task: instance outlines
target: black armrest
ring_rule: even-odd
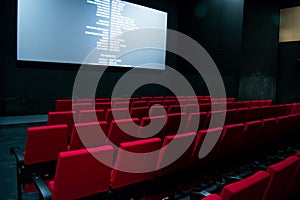
[[[242,177],[238,176],[240,175],[226,174],[228,175],[224,175],[223,177],[227,185],[228,184],[229,184],[242,180]]]
[[[52,198],[52,194],[47,186],[41,177],[37,176],[34,176],[33,179],[33,181],[39,192],[40,196],[41,199],[46,200],[51,200]]]
[[[23,164],[24,160],[24,156],[22,151],[21,151],[19,147],[11,147],[10,150],[10,154],[14,155],[18,164]]]

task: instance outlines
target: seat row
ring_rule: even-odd
[[[191,104],[199,106],[201,110],[206,111],[214,110],[219,109],[225,109],[225,104],[228,109],[248,107],[267,106],[271,105],[272,100],[265,100],[234,102],[227,102],[219,101],[211,103],[212,102],[206,103],[201,100],[190,100],[192,99],[174,100],[167,99],[165,100],[143,100],[121,101],[114,101],[90,103],[75,103],[69,102],[68,106],[61,105],[59,99],[56,105],[56,111],[70,111],[72,110],[77,111],[84,110],[101,109],[105,110],[111,108],[128,108],[150,107],[157,104],[167,107],[172,106],[180,108],[187,105]]]
[[[226,113],[223,111],[203,112],[194,112],[194,106],[187,106],[182,113],[170,113],[166,115],[162,114],[161,110],[150,110],[150,117],[148,116],[149,110],[148,108],[133,108],[130,113],[129,113],[127,108],[113,109],[108,109],[105,114],[104,110],[84,110],[77,113],[73,111],[55,112],[49,112],[47,125],[53,125],[66,124],[68,127],[68,135],[71,136],[74,123],[80,123],[95,122],[99,121],[107,124],[104,130],[107,135],[113,121],[116,120],[128,119],[130,117],[137,118],[136,123],[143,127],[153,121],[159,123],[166,123],[161,133],[166,132],[168,134],[172,134],[177,131],[182,132],[202,130],[209,128],[210,121],[212,116],[217,119],[215,123],[210,126],[210,128],[217,127],[223,125],[218,121],[222,118],[225,118],[225,114],[226,114],[225,125],[237,123],[243,123],[249,121],[260,120],[266,118],[275,118],[279,116],[287,116],[291,114],[296,114],[300,112],[291,112],[294,105],[291,104],[279,105],[259,107],[235,109],[227,110]],[[178,127],[179,124],[183,124],[181,128]],[[127,120],[129,124],[131,120]]]
[[[291,156],[280,162],[272,165],[268,167],[266,171],[258,171],[253,175],[240,181],[225,186],[222,190],[220,196],[216,194],[212,194],[202,199],[205,200],[234,200],[238,199],[247,200],[282,200],[287,199],[296,191],[300,189],[300,151],[295,156]]]
[[[56,100],[56,105],[55,110],[58,111],[67,111],[72,110],[72,104],[76,104],[89,103],[93,104],[102,103],[106,103],[110,102],[112,104],[118,104],[115,106],[122,106],[125,102],[125,106],[128,106],[128,102],[132,103],[133,102],[143,101],[156,103],[165,101],[169,103],[173,103],[176,99],[177,103],[179,100],[182,104],[191,103],[199,103],[199,104],[215,102],[234,102],[236,98],[212,98],[209,96],[175,96],[157,96],[153,97],[147,96],[142,97],[120,98],[106,98],[84,99],[60,99]],[[135,103],[138,104],[140,103]]]
[[[154,137],[155,141],[161,141],[159,147],[167,147],[160,150],[156,167],[162,167],[167,166],[167,161],[177,151],[166,146],[172,141],[176,148],[181,147],[190,142],[190,144],[184,154],[171,165],[160,170],[155,170],[154,176],[161,176],[178,170],[184,168],[201,163],[209,159],[213,159],[224,156],[259,145],[264,144],[289,132],[288,128],[300,131],[300,116],[299,114],[292,118],[280,117],[273,119],[267,119],[249,122],[242,124],[238,124],[228,125],[223,128],[217,128],[206,130],[200,130],[197,134],[193,132],[188,132],[176,135],[165,135],[159,139]],[[108,136],[102,135],[98,133],[99,125],[103,126],[102,122],[87,123],[79,124],[73,131],[70,144],[68,144],[67,126],[63,125],[29,128],[25,148],[23,163],[18,170],[19,176],[28,176],[28,171],[32,174],[40,174],[35,171],[39,163],[46,163],[58,160],[58,155],[62,152],[72,152],[77,149],[81,150],[87,148],[96,148],[107,145],[111,146],[115,145],[119,146],[123,149],[124,144],[139,144],[144,141],[152,141],[153,138],[146,140],[140,140],[121,131],[117,126],[109,132]],[[221,133],[220,138],[215,146],[208,156],[204,159],[199,159],[198,155],[203,143],[204,139],[207,135],[216,136]],[[32,189],[30,182],[23,182],[23,187]],[[51,174],[55,172],[50,173],[44,168],[42,173]],[[130,183],[125,181],[125,185]],[[50,177],[44,177],[45,180]],[[126,179],[132,180],[127,177]]]
[[[110,145],[89,149],[65,152],[61,152],[58,157],[58,162],[54,179],[48,183],[48,187],[52,192],[52,199],[76,199],[99,193],[111,191],[133,184],[151,180],[155,178],[190,166],[193,164],[195,157],[191,156],[195,148],[193,145],[185,151],[185,153],[169,166],[165,167],[170,159],[177,150],[173,149],[185,144],[197,137],[195,133],[187,133],[182,135],[170,136],[166,136],[162,144],[160,138],[155,138],[130,142],[122,143],[115,159],[114,158],[114,148]],[[225,187],[220,195],[226,199],[283,199],[282,195],[286,193],[289,185],[292,184],[291,188],[298,187],[299,180],[290,182],[295,176],[299,178],[299,174],[294,176],[297,166],[299,170],[299,158],[293,156],[278,164],[270,166],[267,170],[268,173],[259,172],[252,176],[237,183]],[[142,153],[138,156],[136,155],[132,156],[128,155],[126,151]],[[106,164],[102,163],[95,158],[106,159]],[[175,144],[174,148],[167,146],[171,141]],[[146,169],[148,172],[140,173],[136,173]],[[148,156],[144,155],[149,152],[155,152]],[[84,167],[78,163],[85,163]]]
[[[68,130],[68,126],[64,124],[58,125],[44,126],[28,128],[25,151],[25,164],[29,164],[43,162],[43,159],[51,160],[47,155],[51,154],[55,157],[59,151],[72,150],[101,146],[107,144],[113,144],[117,146],[124,142],[133,141],[139,138],[145,138],[158,137],[162,139],[167,136],[176,134],[178,132],[174,128],[180,119],[181,114],[174,115],[170,115],[168,119],[168,123],[156,133],[153,134],[153,130],[143,129],[143,125],[148,123],[151,118],[143,118],[141,126],[136,129],[132,128],[131,122],[139,123],[137,118],[129,119],[113,120],[109,127],[106,121],[99,122],[92,122],[75,124],[72,128],[70,141],[68,139],[69,135]],[[241,148],[246,149],[258,144],[263,144],[271,140],[277,139],[284,133],[293,130],[299,130],[300,126],[300,114],[293,114],[295,115],[282,116],[275,118],[269,118],[241,123],[226,125],[223,129],[219,127],[208,129],[204,129],[197,132],[204,138],[207,133],[211,134],[223,130],[224,135],[226,133],[228,137],[221,141],[223,146],[228,144],[228,148],[237,150]],[[163,123],[166,119],[162,116],[160,117],[152,118],[153,121],[160,120],[155,124]],[[121,127],[131,127],[127,129],[131,131],[129,136],[127,131],[120,128]],[[179,134],[190,132],[193,132],[187,127],[185,131],[179,132]],[[38,151],[42,149],[47,152]],[[226,151],[221,150],[224,154]]]

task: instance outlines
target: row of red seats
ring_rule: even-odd
[[[151,110],[159,108],[154,105],[158,104],[163,106],[168,113],[182,112],[186,112],[186,110],[200,110],[206,112],[213,110],[224,110],[226,104],[226,109],[247,108],[253,107],[270,106],[264,102],[266,101],[260,101],[260,104],[256,104],[255,101],[241,102],[236,102],[226,103],[222,102],[210,104],[211,103],[205,104],[201,104],[189,102],[189,103],[179,105],[176,101],[171,100],[163,101],[155,100],[157,101],[142,101],[132,102],[129,108],[130,111],[134,109],[139,109],[143,108],[149,110],[152,106]],[[72,111],[79,112],[85,110],[104,110],[104,114],[111,108],[115,109],[119,108],[120,109],[125,108],[128,110],[128,102],[117,102],[112,106],[111,102],[105,102],[101,103],[96,103],[94,108],[92,103],[87,103],[73,104],[73,108],[67,111]]]
[[[56,103],[56,111],[69,111],[74,110],[74,111],[98,109],[103,109],[105,110],[111,108],[127,108],[150,107],[153,105],[157,104],[168,107],[173,105],[174,106],[178,105],[184,106],[190,104],[196,105],[200,105],[201,110],[206,111],[210,111],[213,104],[215,110],[219,108],[220,110],[225,108],[224,104],[226,103],[223,101],[217,101],[212,103],[210,102],[204,102],[201,100],[196,100],[184,99],[179,101],[175,100],[165,99],[167,100],[139,100],[125,101],[99,102],[93,103],[89,102],[81,103],[76,103],[78,102],[72,104],[72,101],[68,102],[70,104],[66,104],[64,100],[58,100]],[[226,104],[228,109],[236,108],[249,107],[262,106],[266,106],[271,105],[272,101],[270,100],[259,100],[255,101],[231,102],[227,101]]]
[[[71,136],[74,122],[74,115],[77,119],[76,123],[81,123],[101,121],[105,121],[108,125],[103,124],[105,132],[107,135],[112,122],[115,118],[117,120],[126,119],[129,117],[138,118],[137,123],[142,127],[150,123],[151,119],[158,123],[162,123],[166,122],[165,128],[161,130],[172,134],[177,131],[178,127],[177,125],[181,123],[183,125],[179,132],[195,131],[195,128],[191,130],[191,127],[195,127],[199,130],[208,128],[212,113],[218,119],[225,116],[225,112],[221,111],[194,113],[192,107],[188,107],[183,113],[176,113],[168,114],[165,116],[161,116],[161,112],[153,113],[152,111],[151,115],[156,117],[148,117],[149,108],[134,108],[130,113],[130,117],[127,109],[109,109],[106,113],[102,110],[81,111],[77,117],[75,111],[55,112],[49,112],[47,125],[68,124],[68,135]],[[285,105],[277,105],[264,107],[244,108],[227,110],[225,124],[242,123],[249,121],[259,120],[265,118],[269,118],[288,115],[292,113],[292,104]],[[223,125],[216,123],[214,127],[221,126]],[[113,111],[115,115],[113,117]]]
[[[55,126],[49,126],[58,131],[49,130],[45,127],[41,127],[41,129],[44,129],[43,134],[40,132],[39,134],[39,127],[35,128],[34,127],[32,133],[36,133],[31,135],[34,136],[30,139],[29,135],[27,139],[28,140],[32,140],[26,142],[25,159],[26,160],[24,163],[29,165],[34,164],[38,162],[45,162],[49,161],[44,159],[49,155],[56,155],[55,158],[53,156],[52,159],[57,159],[57,153],[63,151],[68,150],[68,147],[65,148],[65,145],[63,148],[57,147],[53,148],[57,143],[57,141],[62,141],[62,143],[66,143],[68,146],[68,141],[67,137],[63,137],[66,139],[57,140],[57,138],[47,139],[42,136],[46,136],[45,132],[51,134],[55,132],[59,135],[69,135],[67,134],[63,134],[64,132],[68,132],[69,127],[65,125],[59,125]],[[282,129],[287,125],[283,125],[282,121],[288,122],[290,126],[290,127],[299,125],[299,115],[295,114],[293,115],[287,116],[279,118],[275,120],[276,122],[276,127],[277,128],[273,127],[273,130],[284,130]],[[85,124],[78,124],[78,126],[82,126],[83,129],[85,129],[90,125],[95,126],[99,126],[99,123],[90,123]],[[248,141],[252,141],[250,140],[254,138],[254,143],[251,144],[255,144],[255,137],[251,136],[247,136],[246,131],[243,135],[243,138],[249,138],[245,140]],[[263,126],[268,127],[267,123],[261,121],[257,123],[253,123],[258,127]],[[119,140],[119,135],[118,137],[116,136],[120,134],[115,134],[115,139],[119,141],[114,141],[114,139],[111,140],[114,142],[121,143],[127,140],[122,140],[124,139]],[[197,133],[197,138],[200,138],[196,141],[201,141],[201,138],[204,138],[204,137],[206,133]],[[45,160],[35,161],[30,161],[30,158],[34,158],[36,154],[38,158],[39,157]],[[196,151],[197,153],[200,148],[199,142],[196,149],[196,146],[195,153]],[[108,122],[99,122],[104,126],[108,127],[108,124],[104,124]],[[83,146],[78,136],[77,138],[78,144]],[[48,142],[49,140],[49,146],[44,145],[42,141]],[[48,152],[43,152],[42,149],[44,149],[44,148],[50,151]],[[39,148],[35,149],[34,148],[30,150],[30,146],[31,147],[35,146]],[[172,128],[172,124],[176,124],[176,122],[172,122],[174,123],[170,123],[170,127]],[[110,131],[112,132],[117,132],[118,129],[114,130]],[[92,140],[90,141],[98,143],[97,142],[98,140]],[[170,135],[175,133],[175,132],[170,131],[170,134]],[[136,122],[139,123],[139,119],[135,119]],[[258,129],[254,128],[255,129],[253,129],[256,133]],[[104,144],[100,144],[101,145],[110,144],[105,142]],[[252,128],[247,127],[247,129],[251,130]],[[222,134],[224,135],[225,129],[224,129]],[[262,137],[265,138],[270,139],[270,137]],[[72,149],[70,143],[69,149]],[[276,107],[272,106],[273,109],[269,109],[272,110]],[[246,144],[250,144],[252,143],[246,142]],[[95,146],[99,146],[99,144],[93,145]],[[231,148],[229,144],[227,148]],[[228,150],[228,152],[232,152],[232,150]],[[178,113],[177,113],[177,115],[183,115]],[[222,143],[224,142],[225,144],[226,138]],[[214,153],[214,155],[219,155],[216,153]],[[88,132],[94,132],[92,131],[85,131]],[[281,121],[281,118],[285,119]],[[273,120],[269,120],[273,122],[275,121]],[[118,128],[118,125],[114,127]],[[285,131],[289,131],[286,128]],[[249,130],[248,133],[252,133]],[[88,139],[91,136],[87,136]],[[167,137],[161,137],[163,139]],[[72,140],[76,141],[77,140],[71,139],[72,142]],[[27,143],[29,147],[27,149]],[[239,146],[243,147],[243,144]],[[79,147],[77,147],[73,149],[77,149]],[[170,128],[166,128],[169,130],[171,129]],[[125,132],[126,137],[128,136]],[[230,135],[235,135],[233,134],[227,134]],[[100,141],[106,141],[104,140],[99,140]],[[165,135],[169,135],[169,134],[163,134]],[[33,152],[35,153],[29,153],[31,152],[29,151]],[[70,127],[73,128],[73,125]],[[246,127],[243,129],[246,130]],[[198,136],[198,135],[200,135],[203,137]],[[195,158],[196,154],[195,155],[193,154]],[[279,109],[277,110],[281,110],[283,109]],[[282,128],[278,128],[278,127],[282,127]],[[264,132],[266,131],[262,131],[260,132]],[[219,146],[219,142],[217,146]],[[172,170],[168,170],[166,171],[170,171]],[[180,166],[179,163],[178,166]],[[281,134],[277,135],[278,136]],[[114,137],[109,137],[112,138]],[[242,141],[241,144],[243,143]],[[234,147],[237,148],[239,147]],[[66,150],[61,150],[64,149]],[[225,152],[227,151],[226,149]]]
[[[201,147],[205,133],[214,134],[216,129],[211,130],[201,131],[197,134],[192,132],[173,136],[166,136],[162,142],[160,138],[154,138],[122,143],[115,159],[114,158],[114,148],[109,145],[88,149],[78,150],[66,152],[61,152],[58,157],[58,162],[54,181],[50,181],[49,187],[53,195],[52,199],[74,199],[92,195],[98,193],[116,189],[136,183],[148,180],[154,180],[155,177],[165,175],[193,165],[201,161],[198,157],[197,152]],[[236,151],[234,144],[238,141],[234,139],[243,133],[244,127],[242,123],[233,125],[225,126],[220,139],[213,151],[214,156],[222,156],[230,154]],[[270,176],[277,179],[267,184],[270,179],[264,178],[264,182],[271,189],[264,195],[266,199],[274,199],[274,192],[278,198],[276,191],[283,185],[286,186],[288,182],[278,183],[279,179],[288,180],[292,180],[292,174],[283,169],[281,173],[267,169],[270,174]],[[173,157],[177,148],[190,142],[193,143],[185,152],[185,153],[169,166],[167,166],[169,159]],[[294,172],[300,160],[294,158],[283,164],[291,171]],[[258,195],[262,196],[263,192],[257,188],[249,187],[249,189],[257,192],[245,199],[261,199]],[[237,188],[229,185],[225,187],[221,195],[228,199],[234,199],[229,195],[237,195],[235,191],[229,194],[227,188]],[[157,152],[148,157],[143,155],[134,157],[130,157],[125,151],[140,153]],[[95,159],[95,157],[104,157],[113,168],[111,168]],[[135,173],[145,168],[150,172],[144,173]],[[125,172],[117,169],[137,170],[130,172]],[[252,183],[254,182],[245,178],[244,183]],[[171,141],[175,146],[169,146]],[[91,156],[89,152],[93,152],[94,156]],[[277,170],[284,167],[278,166]],[[79,165],[79,163],[85,163],[85,165]],[[271,165],[270,169],[275,168]]]
[[[129,135],[118,126],[131,127],[131,120],[138,123],[138,118],[133,119],[113,120],[109,128],[108,123],[104,121],[100,122],[94,122],[75,124],[72,130],[71,135],[70,144],[68,141],[69,134],[67,125],[56,125],[28,128],[25,152],[25,164],[31,164],[46,161],[44,159],[51,160],[51,158],[56,159],[57,152],[68,150],[81,149],[87,147],[92,147],[101,146],[112,142],[117,146],[123,142],[133,141],[139,138],[159,137],[163,139],[165,136],[177,134],[176,130],[171,131],[176,123],[180,120],[181,114],[171,114],[168,119],[169,123],[165,127],[156,134],[152,135],[140,127]],[[235,141],[233,146],[232,144],[230,148],[248,148],[257,144],[263,144],[267,141],[279,138],[282,133],[292,130],[298,130],[300,126],[300,114],[294,114],[294,115],[275,117],[235,124],[225,126],[223,132],[227,132],[228,127],[230,131],[228,134],[232,135],[231,138],[223,141],[225,146],[225,141],[228,140],[227,143]],[[223,128],[214,128],[216,129],[202,130],[199,133],[204,136],[208,131],[211,135],[215,131],[221,130]],[[162,116],[151,119],[153,120],[159,120],[163,123],[166,119]],[[147,124],[147,122],[150,118],[147,117],[142,119],[141,125]],[[38,151],[39,147],[48,152]],[[180,133],[191,132],[188,129]],[[100,126],[102,129],[104,134],[101,134]],[[84,138],[85,144],[80,140]],[[242,132],[242,134],[238,134],[235,132]],[[48,158],[51,153],[52,157]]]
[[[275,138],[273,136],[279,136],[289,131],[286,129],[280,129],[277,127],[285,127],[279,117],[278,120],[274,127],[262,126],[262,121],[249,122],[245,124],[237,124],[225,126],[224,129],[218,128],[200,131],[196,134],[192,132],[174,136],[174,135],[165,136],[162,146],[164,147],[172,141],[177,145],[174,146],[183,146],[179,144],[185,144],[189,141],[193,143],[184,154],[181,158],[171,165],[161,170],[156,170],[154,175],[159,176],[176,171],[182,168],[188,167],[195,164],[201,163],[208,159],[215,159],[216,157],[223,156],[251,147],[261,144],[260,141],[267,142]],[[32,148],[37,141],[27,138],[24,163],[27,165],[34,164],[37,162],[46,162],[45,158],[52,159],[57,159],[58,152],[67,151],[67,138],[65,133],[65,138],[60,148],[58,145],[59,140],[51,138],[38,138],[34,135],[31,137],[39,141],[39,149],[31,149],[28,147],[31,143]],[[202,145],[204,139],[207,134],[214,135],[218,134],[218,132],[223,132],[217,144],[209,155],[204,159],[198,159],[198,153]],[[103,138],[99,138],[100,136],[91,131],[85,132],[88,143],[87,147],[94,147],[106,145],[111,143],[104,142]],[[164,166],[170,156],[174,153],[174,149],[165,148],[160,150],[158,163],[157,163],[156,167]],[[77,148],[85,148],[77,136],[77,143],[74,143],[72,149],[78,145]],[[67,127],[64,125],[59,125],[56,129],[63,129]],[[46,136],[44,133],[36,132],[39,137]],[[58,131],[56,136],[62,136],[62,133]],[[128,143],[136,144],[135,142],[139,143],[140,141],[132,141]],[[121,182],[125,185],[130,183],[122,181]],[[119,141],[122,148],[124,144]],[[53,130],[47,133],[50,134],[54,132]],[[34,129],[30,133],[34,134]],[[297,123],[299,128],[299,119]],[[84,126],[89,124],[81,124]],[[70,141],[73,143],[74,139]],[[267,130],[271,128],[273,130]],[[120,139],[116,137],[115,139]]]
[[[153,102],[153,104],[157,103],[156,101],[160,102],[164,101],[169,102],[171,102],[175,100],[180,100],[181,104],[192,103],[200,103],[198,104],[208,103],[215,102],[213,103],[220,102],[234,102],[236,98],[211,98],[208,96],[175,96],[158,96],[152,97],[146,96],[148,97],[143,97],[121,98],[106,98],[84,99],[58,99],[56,102],[56,111],[67,111],[72,110],[72,104],[92,103],[93,104],[102,103],[106,103],[110,102],[112,104],[117,104],[116,107],[119,104],[125,103],[125,106],[127,106],[129,101],[131,103],[140,101]],[[196,101],[193,100],[198,100]]]
[[[300,151],[295,156],[291,156],[284,160],[276,164],[269,166],[266,171],[260,171],[249,177],[242,180],[238,182],[227,185],[222,189],[220,196],[216,194],[212,194],[202,199],[205,200],[249,200],[279,200],[288,199],[295,191],[300,189]]]

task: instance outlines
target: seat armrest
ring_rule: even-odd
[[[39,192],[40,198],[40,199],[47,200],[51,200],[52,198],[52,194],[49,189],[45,182],[43,180],[40,176],[34,176],[33,179],[33,181]]]
[[[15,156],[16,160],[19,165],[22,164],[23,164],[24,160],[24,156],[22,151],[21,151],[19,147],[11,147],[10,150],[10,154]]]

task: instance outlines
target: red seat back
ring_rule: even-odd
[[[270,200],[279,199],[277,200],[283,199],[287,199],[286,195],[288,187],[295,172],[299,161],[299,158],[295,156],[291,156],[286,159],[276,164],[272,165],[267,168],[267,173],[268,171],[271,177],[264,195],[264,199],[266,200]]]
[[[53,125],[66,124],[68,127],[68,137],[69,135],[70,137],[74,122],[73,114],[74,116],[75,114],[75,112],[73,111],[65,111],[63,112],[49,112],[48,117],[47,125]],[[76,119],[76,116],[75,117]]]
[[[100,162],[97,158],[105,159],[108,165],[112,165],[113,155],[114,149],[110,146],[104,146],[100,147],[59,153],[59,155],[54,182],[51,183],[52,195],[52,200],[72,199],[76,199],[92,195],[97,193],[109,191],[110,181],[110,174],[111,168]]]
[[[262,121],[260,120],[256,120],[258,121],[247,122],[245,123],[245,127],[243,136],[241,144],[241,149],[247,149],[254,146],[259,144],[258,142],[260,137],[262,126]]]
[[[131,116],[129,116],[129,112],[128,108],[116,108],[112,109],[108,109],[106,113],[106,121],[110,124],[112,120],[126,119],[127,118]],[[114,116],[113,114],[114,112]]]
[[[267,187],[270,177],[268,173],[263,171],[259,171],[253,175],[238,182],[227,185],[222,189],[221,196],[223,200],[262,200],[263,198],[264,193]]]
[[[73,100],[71,99],[58,99],[60,100],[56,100],[56,106],[55,111],[70,111],[72,110],[72,106]]]
[[[106,136],[105,134],[107,134],[108,126],[107,122],[103,121],[101,122],[95,122],[85,123],[75,124],[72,133],[71,137],[69,150],[74,150],[88,148],[92,148],[101,146],[105,145]],[[102,135],[101,128],[102,130],[104,134],[103,133]]]
[[[177,171],[181,169],[189,167],[192,161],[192,153],[194,145],[194,143],[193,142],[196,136],[196,133],[192,132],[189,133],[179,134],[165,137],[161,148],[159,154],[157,166],[156,176],[160,176]],[[181,152],[177,150],[185,147],[187,147],[186,151]],[[172,164],[168,162],[173,161]],[[176,159],[177,160],[173,160],[171,159]]]
[[[163,138],[165,130],[164,125],[166,122],[166,117],[164,116],[155,116],[153,117],[146,117],[142,118],[140,125],[140,127],[138,133],[138,137],[142,138],[153,137]],[[146,129],[142,127],[148,126],[150,122],[154,124],[163,124],[162,127],[162,129],[157,131],[155,134],[152,129]]]
[[[106,144],[112,144],[112,143],[117,146],[118,146],[122,143],[136,140],[138,131],[138,129],[135,130],[134,129],[132,133],[129,133],[132,135],[128,135],[130,134],[125,132],[117,125],[120,125],[126,127],[131,127],[131,122],[132,120],[135,124],[136,122],[137,128],[138,128],[139,120],[140,119],[134,118],[131,119],[113,120],[110,125],[108,133],[108,137],[106,141]]]
[[[130,142],[122,143],[118,152],[114,168],[111,172],[111,186],[113,189],[143,181],[150,180],[154,178],[154,173],[157,161],[158,155],[158,150],[161,145],[161,140],[158,138],[153,138],[151,139],[141,140]],[[136,155],[129,154],[126,152],[137,153]],[[146,154],[150,152],[152,154]],[[148,172],[144,172],[145,169]]]
[[[241,144],[243,136],[243,133],[245,125],[243,124],[235,124],[231,125],[228,125],[224,127],[221,139],[221,144],[220,149],[218,155],[227,155],[231,153],[236,153],[238,150]]]
[[[84,123],[91,122],[104,121],[105,119],[104,110],[84,110],[80,112],[78,118],[77,123]]]
[[[50,161],[57,160],[59,152],[66,151],[68,143],[68,129],[67,125],[54,125],[52,126],[44,126],[29,128],[27,132],[26,143],[24,155],[24,162],[26,165]]]

